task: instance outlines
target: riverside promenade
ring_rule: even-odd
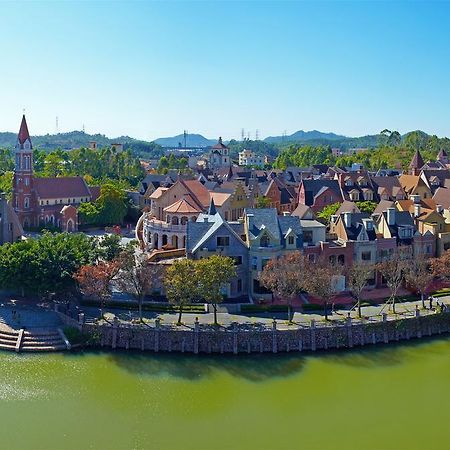
[[[183,314],[183,325],[176,325],[176,314],[147,314],[143,323],[135,323],[129,320],[133,315],[122,312],[116,315],[112,310],[105,314],[105,320],[92,320],[88,310],[77,317],[70,317],[60,312],[60,316],[67,326],[76,327],[88,338],[90,345],[116,349],[132,349],[156,352],[223,353],[255,353],[327,350],[388,343],[420,338],[450,332],[450,308],[448,299],[442,297],[433,309],[421,309],[421,302],[404,303],[396,305],[396,314],[389,313],[387,307],[380,315],[380,306],[363,307],[363,319],[354,319],[347,310],[336,311],[326,322],[321,314],[294,314],[291,324],[286,319],[237,314],[219,313],[219,326],[214,326],[210,314]]]

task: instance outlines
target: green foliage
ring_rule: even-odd
[[[0,192],[3,192],[7,194],[7,198],[11,200],[12,194],[13,173],[8,171],[9,172],[4,172],[2,175],[0,172]]]
[[[321,210],[317,215],[317,218],[324,223],[328,224],[330,222],[331,216],[336,214],[341,205],[341,203],[335,203],[328,205]]]
[[[159,161],[157,169],[157,173],[166,174],[170,169],[185,170],[188,166],[188,159],[185,157],[177,157],[172,153],[170,153],[169,157],[165,156],[162,156]]]
[[[377,203],[372,201],[358,201],[360,202],[356,202],[356,206],[358,207],[361,212],[365,212],[371,214],[373,213],[377,206]]]
[[[256,199],[255,203],[255,207],[258,208],[268,208],[270,205],[270,201],[267,197],[263,196],[258,196]]]
[[[299,147],[292,145],[290,147],[281,151],[278,155],[274,163],[274,168],[285,169],[290,166],[303,167],[309,167],[315,164],[334,164],[335,159],[332,155],[330,146],[320,146],[314,147],[310,145]]]
[[[72,276],[82,265],[91,264],[96,261],[103,255],[97,244],[97,240],[82,234],[65,233],[55,234],[47,232],[40,239],[30,239],[0,246],[0,288],[21,290],[23,292],[30,292],[44,295],[51,292],[63,293],[75,288],[75,283]]]

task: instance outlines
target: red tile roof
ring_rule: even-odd
[[[91,192],[85,181],[82,177],[59,177],[55,178],[34,178],[33,181],[38,197],[43,198],[49,198],[53,199],[58,198],[91,197]]]

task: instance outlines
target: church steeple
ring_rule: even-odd
[[[19,150],[25,149],[30,150],[32,149],[32,145],[30,136],[26,120],[25,115],[23,115],[18,135],[18,141],[17,139],[16,149]]]
[[[409,167],[410,169],[410,173],[413,175],[419,175],[421,169],[424,165],[424,161],[418,149],[416,151],[412,159]]]

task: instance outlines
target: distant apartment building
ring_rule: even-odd
[[[256,155],[256,153],[250,150],[248,150],[244,149],[243,151],[239,152],[239,166],[263,166],[265,163],[265,157]]]

